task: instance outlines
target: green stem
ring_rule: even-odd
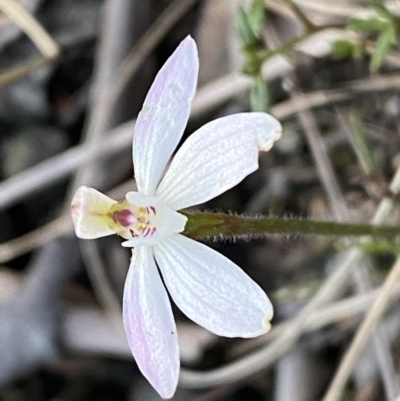
[[[209,237],[234,238],[257,236],[268,234],[306,234],[333,236],[371,236],[383,238],[393,238],[400,235],[400,226],[342,223],[323,221],[317,221],[302,219],[295,219],[271,217],[250,217],[242,215],[238,215],[206,212],[190,212],[186,211],[182,213],[189,218],[183,234],[194,239],[200,239]]]

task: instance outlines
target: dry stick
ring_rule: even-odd
[[[306,329],[311,315],[323,305],[333,299],[338,290],[347,278],[348,274],[355,265],[359,264],[363,254],[360,250],[353,248],[344,254],[344,260],[319,289],[317,293],[290,324],[287,330],[279,337],[253,354],[244,357],[220,368],[213,369],[206,372],[186,369],[181,369],[180,384],[185,387],[192,388],[206,388],[235,381],[250,376],[263,370],[270,366],[281,356],[291,348]],[[390,199],[383,199],[380,203],[374,217],[371,222],[374,224],[382,223],[390,212],[393,206],[393,201]],[[391,184],[390,189],[394,194],[400,193],[400,167],[396,172]]]
[[[66,151],[6,180],[0,184],[0,209],[4,209],[14,204],[29,195],[51,184],[73,172],[87,161],[88,145],[79,145]],[[358,80],[342,88],[329,91],[317,91],[306,94],[298,95],[288,101],[280,103],[272,108],[271,113],[279,119],[285,119],[300,111],[320,107],[350,99],[358,94],[363,94],[375,91],[385,91],[400,88],[400,74],[395,74],[384,77],[379,76],[362,80]],[[206,85],[198,90],[193,102],[191,117],[197,117],[235,96],[249,89],[252,81],[248,78],[235,73]],[[134,129],[134,121],[130,121],[112,130],[101,143],[101,147],[92,151],[92,158],[102,158],[117,154],[129,147],[132,141],[132,133]],[[218,95],[213,97],[213,93]]]
[[[331,207],[339,220],[349,221],[349,213],[344,199],[342,195],[331,163],[324,143],[311,112],[299,112],[298,115],[317,166],[317,171],[330,200]],[[385,337],[381,329],[377,329],[373,336],[373,340],[379,368],[381,373],[387,398],[390,399],[399,392],[399,386],[390,352],[389,346]],[[361,265],[353,269],[353,276],[359,293],[366,293],[371,287],[371,280],[367,270]]]
[[[72,220],[69,212],[66,212],[59,217],[47,224],[19,237],[0,245],[0,263],[5,263],[17,257],[33,250],[58,237],[73,232],[73,227]],[[110,191],[106,194],[114,199],[122,199],[128,191],[136,190],[136,185],[134,180],[129,180]]]
[[[390,345],[385,337],[384,327],[378,324],[377,323],[372,336],[373,345],[374,345],[378,363],[381,373],[386,396],[387,400],[391,400],[400,390],[398,379],[395,369],[392,356],[391,357]],[[358,293],[365,293],[371,290],[371,280],[368,269],[360,266],[360,267],[354,270]],[[361,166],[364,166],[364,170],[366,170],[369,163],[365,158],[364,152],[358,150],[358,141],[351,141],[355,150],[358,155]],[[339,115],[342,122],[344,124],[343,118]],[[351,128],[345,127],[347,131]],[[352,137],[351,133],[348,134]]]
[[[24,77],[28,75],[42,67],[48,64],[52,60],[45,58],[41,57],[27,62],[25,64],[10,68],[6,71],[2,71],[0,75],[0,87],[7,85]]]
[[[317,171],[319,174],[322,182],[330,200],[331,206],[339,220],[348,220],[348,213],[346,205],[338,184],[323,141],[318,131],[314,118],[310,112],[302,111],[297,114],[303,127],[315,161],[317,166]],[[396,393],[397,389],[394,371],[388,350],[383,337],[376,333],[375,342],[380,367],[384,380],[386,392],[390,395]],[[361,276],[356,274],[356,280],[361,288],[362,286],[366,287],[369,283],[366,277],[363,281]]]
[[[314,312],[309,318],[305,332],[308,333],[318,330],[331,324],[336,323],[348,318],[356,316],[367,311],[376,299],[380,292],[381,287],[365,293],[356,295],[333,303]],[[258,337],[240,344],[231,355],[238,356],[255,349],[257,347],[261,346],[275,338],[280,336],[287,328],[291,324],[292,320],[290,320],[273,326],[270,332]],[[392,289],[392,295],[395,300],[399,299],[400,295],[400,283]]]
[[[0,0],[0,9],[14,22],[21,28],[36,46],[44,58],[34,60],[23,66],[16,67],[4,72],[0,76],[0,85],[7,84],[14,80],[18,79],[45,64],[56,59],[60,53],[58,45],[31,14],[25,10],[22,5],[14,0]]]
[[[306,111],[302,111],[297,114],[303,128],[317,166],[317,171],[330,200],[331,207],[339,220],[343,220],[348,221],[349,215],[347,207],[334,173],[333,168],[323,141],[311,112]],[[389,348],[387,342],[381,329],[379,327],[373,335],[373,339],[379,367],[383,381],[386,395],[388,399],[392,398],[399,390],[399,386]],[[371,286],[371,282],[368,272],[361,265],[352,271],[356,282],[358,292],[366,292]],[[306,27],[308,21],[304,21]],[[297,10],[291,10],[292,12]]]
[[[112,85],[115,80],[116,71],[122,61],[124,49],[129,46],[126,28],[130,27],[131,25],[125,15],[128,11],[130,0],[124,0],[117,2],[107,0],[103,5],[99,44],[96,49],[95,57],[95,66],[93,76],[90,84],[87,116],[81,140],[88,148],[87,153],[88,164],[83,164],[77,171],[70,189],[72,195],[77,187],[83,184],[103,188],[97,181],[107,175],[100,167],[107,163],[101,163],[101,159],[94,160],[97,164],[93,166],[91,155],[100,148],[109,127],[113,128],[111,120],[113,116],[113,112],[118,114],[118,110],[108,107],[110,104],[108,97],[109,85]],[[67,196],[67,209],[69,207],[71,196]],[[88,176],[82,180],[80,178],[86,174]],[[102,117],[106,111],[107,116]]]
[[[385,76],[369,77],[365,79],[356,80],[347,84],[342,88],[330,90],[329,91],[323,90],[313,92],[306,94],[298,94],[288,101],[276,105],[272,110],[275,117],[279,119],[290,116],[297,113],[319,107],[348,100],[356,96],[372,92],[378,92],[390,90],[394,90],[400,88],[400,74],[393,74]]]
[[[386,334],[382,326],[377,324],[373,329],[372,336],[373,345],[377,360],[377,363],[383,383],[383,385],[387,400],[391,399],[398,393],[400,388],[393,359],[391,355],[390,344]],[[357,292],[361,294],[366,293],[370,290],[372,280],[366,267],[362,266],[358,266],[354,271],[353,275],[357,286]]]
[[[37,191],[63,178],[72,173],[85,163],[89,148],[85,143],[77,146],[32,167],[6,180],[0,184],[0,209],[4,209],[31,195]],[[132,141],[132,133],[134,129],[135,121],[131,121],[120,126],[110,131],[99,149],[92,153],[95,157],[104,159],[111,156],[117,155],[127,148]]]
[[[311,112],[304,111],[297,113],[302,126],[311,150],[312,155],[316,164],[318,174],[330,201],[331,208],[334,212],[336,219],[340,221],[348,221],[349,214],[334,173],[333,168],[329,160],[324,142],[322,138],[319,134],[317,126]]]
[[[305,8],[308,10],[325,14],[331,15],[334,17],[348,17],[350,18],[359,15],[365,15],[368,9],[361,7],[354,7],[348,5],[342,6],[339,4],[332,4],[330,1],[329,6],[325,4],[321,6],[319,3],[311,2],[307,0],[307,4],[305,5],[300,1],[295,1],[293,2],[299,6],[306,6]],[[285,16],[294,18],[296,16],[294,11],[288,5],[284,3],[280,0],[268,0],[267,5],[273,10]],[[376,14],[371,10],[368,11],[371,16]]]
[[[307,332],[311,332],[341,321],[365,312],[374,303],[381,291],[382,286],[365,294],[356,295],[333,303],[321,309],[316,311],[310,316],[306,329]],[[268,333],[259,337],[243,342],[241,347],[236,349],[235,354],[240,354],[247,353],[255,347],[282,335],[282,334],[292,322],[288,321],[273,326],[272,330]],[[114,348],[115,339],[104,337],[104,343],[97,349],[92,351],[98,353],[108,353],[108,345],[111,344],[109,348]],[[81,341],[86,342],[86,339],[82,339],[81,333],[92,330],[96,332],[98,327],[87,326],[76,330],[76,339],[72,342],[75,344]],[[394,300],[398,300],[400,296],[400,285],[398,282],[391,290],[391,295]],[[130,351],[128,347],[125,347],[120,356],[132,356]],[[7,285],[9,279],[0,277],[0,287]],[[0,305],[7,302],[10,298],[5,298],[1,300]],[[19,281],[19,275],[13,273],[13,278]],[[80,351],[85,351],[84,345],[78,345]],[[71,226],[68,232],[72,231],[72,224]],[[75,350],[70,344],[70,349]],[[123,187],[117,190],[123,191]],[[68,316],[67,318],[67,326],[68,324]],[[89,333],[86,337],[90,337]]]
[[[372,328],[372,327],[383,312],[386,305],[390,298],[389,294],[385,294],[383,291],[386,285],[396,269],[394,267],[382,288],[381,295],[376,302],[360,328],[341,363],[338,372],[327,393],[324,401],[337,399],[340,395],[343,388],[352,370],[353,366],[367,339],[371,333],[364,330],[364,327]],[[384,199],[379,206],[373,222],[376,224],[381,222],[392,205],[392,201],[388,199]],[[392,193],[396,195],[400,192],[400,168],[399,168],[390,186]],[[384,305],[380,305],[383,301],[378,300],[382,297],[388,297]],[[375,307],[380,313],[371,314]],[[393,283],[389,283],[391,289]]]
[[[353,6],[348,4],[342,5],[339,2],[333,3],[331,1],[311,0],[293,0],[297,5],[305,8],[308,10],[321,13],[322,14],[329,14],[335,16],[341,16],[349,18],[359,17],[363,17],[365,18],[370,17],[377,16],[376,12],[370,8]],[[395,3],[392,3],[392,9],[394,9],[396,5]]]
[[[11,240],[4,244],[0,244],[0,263],[5,263],[17,257],[33,250],[51,241],[52,240],[72,231],[73,227],[72,221],[70,215],[65,214],[48,223],[26,234]]]
[[[341,362],[339,369],[324,398],[323,401],[336,401],[341,397],[344,387],[365,345],[366,345],[375,325],[385,311],[391,299],[391,291],[400,278],[400,257],[393,267],[384,283],[376,300],[368,313],[350,346]]]
[[[335,176],[326,148],[313,117],[310,112],[301,112],[298,115],[306,135],[308,142],[311,147],[313,156],[316,162],[318,172],[324,187],[329,197],[332,208],[339,219],[349,221],[349,213]],[[399,390],[399,386],[396,377],[395,370],[388,345],[383,332],[377,329],[373,336],[375,351],[384,384],[386,394],[388,399],[392,398]],[[364,267],[360,265],[353,269],[353,275],[357,285],[358,292],[364,293],[371,288],[371,280],[367,271]]]
[[[67,334],[64,340],[64,345],[70,350],[74,352],[88,352],[96,354],[105,354],[114,355],[123,358],[131,358],[131,352],[126,342],[121,317],[119,320],[119,326],[111,327],[108,323],[109,330],[104,330],[104,326],[108,324],[106,317],[100,320],[100,316],[104,316],[100,309],[94,308],[88,308],[95,312],[96,318],[91,318],[86,321],[79,319],[78,326],[76,317],[88,309],[79,307],[80,308],[72,308],[66,315],[65,327],[67,328]],[[377,298],[381,288],[379,288],[366,295],[358,295],[335,303],[313,313],[310,317],[307,332],[319,329],[348,318],[356,316],[361,313],[364,313]],[[270,337],[275,338],[280,336],[286,329],[290,322],[287,322],[274,326],[270,333]],[[400,286],[397,285],[391,289],[391,294],[394,298],[398,299],[400,295]],[[93,336],[98,339],[95,345],[88,343],[87,339]],[[88,313],[83,313],[85,317],[91,315]],[[102,331],[102,336],[99,335],[99,331]],[[115,335],[119,332],[122,335]],[[86,335],[82,336],[83,331]]]
[[[88,131],[93,139],[103,135],[108,123],[113,107],[126,85],[133,76],[149,54],[159,43],[165,35],[198,0],[186,0],[183,2],[175,0],[157,19],[133,49],[123,61],[114,76],[111,82],[104,87],[100,96],[106,99],[99,107],[95,109]],[[79,174],[74,184],[75,188],[90,181],[91,176],[96,157],[90,156],[85,164],[85,168],[81,174]],[[98,140],[93,148],[97,148],[101,145]]]
[[[315,1],[303,0],[292,1],[299,6],[303,6],[307,10],[327,17],[331,16],[335,19],[341,17],[349,19],[358,18],[372,18],[378,16],[377,12],[370,8],[362,7],[354,7],[348,4],[341,5],[337,3],[333,5],[330,0],[325,2],[319,0]],[[280,0],[268,0],[268,7],[274,11],[285,17],[296,18],[295,12],[286,4]],[[393,66],[400,67],[400,58],[399,54],[391,51],[385,56],[385,62]],[[400,4],[397,0],[390,2],[385,2],[387,7],[396,14],[400,9]],[[376,43],[368,41],[366,43],[366,49],[370,56],[376,51]]]

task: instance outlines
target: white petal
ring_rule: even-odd
[[[177,210],[205,202],[233,187],[258,168],[258,150],[269,150],[281,134],[281,124],[270,115],[263,113],[240,113],[215,120],[205,125],[190,136],[178,151],[157,190],[156,194],[173,209]]]
[[[133,151],[134,171],[139,192],[149,195],[153,195],[167,163],[181,138],[189,117],[191,104],[196,89],[198,72],[198,57],[196,44],[191,37],[187,37],[178,47],[159,72],[147,95],[142,110],[138,116],[134,132]]]
[[[74,224],[75,230],[77,237],[85,239],[93,239],[115,234],[115,232],[110,228],[107,214],[112,206],[117,203],[116,201],[94,189],[83,186],[78,189],[73,198],[71,204],[71,214]]]
[[[268,298],[263,290],[235,264],[225,257],[208,247],[181,235],[177,234],[162,240],[154,249],[154,256],[163,276],[165,283],[172,298],[177,305],[190,319],[214,333],[225,337],[255,337],[268,331],[273,314],[273,308]]]
[[[123,319],[129,345],[139,368],[150,383],[163,398],[170,398],[174,393],[177,385],[180,365],[176,326],[172,312],[170,303],[153,258],[151,247],[142,246],[135,249],[125,285],[123,303]]]

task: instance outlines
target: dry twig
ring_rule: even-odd
[[[0,0],[0,9],[23,30],[36,46],[43,56],[31,61],[24,65],[15,67],[1,73],[0,78],[0,86],[3,85],[8,84],[30,73],[52,61],[58,58],[61,53],[57,44],[45,30],[38,21],[25,10],[22,5],[14,0]]]

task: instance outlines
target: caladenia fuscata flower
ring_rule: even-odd
[[[117,234],[124,238],[123,246],[133,248],[131,261],[125,285],[123,299],[123,320],[129,344],[139,369],[163,398],[170,398],[174,393],[177,385],[180,365],[177,332],[170,302],[159,273],[158,268],[171,297],[178,307],[193,321],[218,335],[229,337],[255,337],[268,331],[273,314],[272,305],[263,290],[235,264],[214,250],[182,235],[188,218],[178,210],[203,203],[233,187],[258,168],[258,151],[268,151],[281,134],[281,127],[278,121],[264,113],[241,113],[214,120],[193,133],[179,149],[165,173],[166,166],[182,136],[189,117],[191,102],[196,90],[198,71],[198,57],[196,43],[188,36],[178,47],[159,72],[147,96],[136,123],[133,141],[133,160],[138,192],[129,192],[124,200],[118,202],[91,188],[80,187],[73,199],[71,209],[77,237],[88,239]]]

